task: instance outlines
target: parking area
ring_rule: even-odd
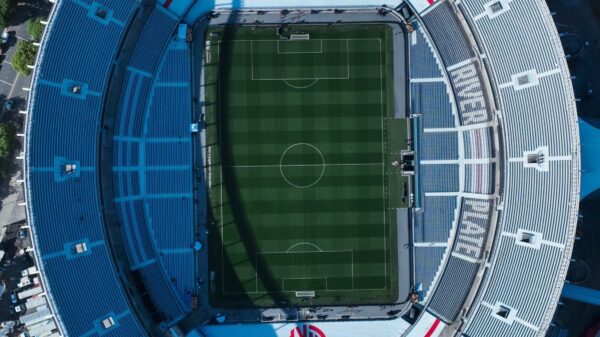
[[[22,272],[33,265],[33,258],[28,250],[31,246],[28,230],[22,228],[26,225],[24,201],[21,179],[23,179],[22,172],[22,161],[17,158],[22,150],[22,138],[19,136],[17,145],[13,155],[15,160],[10,164],[9,172],[6,177],[0,179],[0,250],[5,253],[0,260],[0,288],[4,287],[4,291],[0,295],[0,322],[13,321],[17,319],[21,313],[15,312],[15,307],[25,300],[15,301],[11,299],[11,295],[30,286],[22,283]],[[9,35],[8,41],[3,47],[3,53],[0,57],[0,107],[4,107],[5,100],[10,99],[14,102],[13,108],[8,111],[0,109],[0,123],[12,123],[21,134],[25,115],[18,113],[22,110],[26,110],[28,91],[23,88],[30,88],[31,76],[26,76],[19,74],[13,69],[12,62],[18,41],[31,39],[27,29],[29,19],[39,17],[47,17],[52,4],[45,0],[28,0],[19,2],[7,28]]]

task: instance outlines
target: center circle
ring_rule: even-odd
[[[279,166],[281,174],[284,180],[290,185],[297,188],[307,188],[316,185],[321,179],[325,171],[325,163],[324,158],[320,150],[314,145],[307,143],[297,143],[288,147],[283,153],[281,157]]]

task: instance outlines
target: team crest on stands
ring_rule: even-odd
[[[313,325],[307,325],[297,326],[290,331],[290,337],[326,337],[325,333],[320,329]]]

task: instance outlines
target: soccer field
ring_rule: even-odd
[[[313,25],[287,28],[286,34],[298,34],[301,39],[285,40],[277,38],[277,27],[249,27],[211,28],[207,36],[205,59],[206,131],[207,177],[209,189],[209,253],[211,276],[211,300],[214,305],[235,306],[268,306],[309,302],[318,305],[344,304],[393,303],[398,297],[396,210],[399,197],[390,197],[389,186],[400,186],[402,179],[390,164],[407,137],[405,120],[393,120],[392,46],[391,31],[386,25]]]

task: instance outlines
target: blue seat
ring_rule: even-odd
[[[89,336],[93,335],[138,337],[146,334],[131,308],[119,280],[105,241],[98,179],[98,137],[103,97],[112,63],[124,33],[122,23],[129,22],[138,4],[134,1],[101,1],[120,20],[103,23],[90,16],[89,2],[74,0],[64,0],[57,3],[48,27],[43,50],[38,63],[28,120],[27,166],[28,198],[31,224],[36,238],[37,252],[43,262],[42,266],[50,296],[68,334],[74,336]],[[86,243],[88,251],[74,255],[73,250],[76,243]],[[69,174],[62,172],[64,163],[76,163],[77,168]],[[116,324],[105,330],[100,322],[111,316]],[[85,310],[81,310],[82,299],[86,303]],[[74,87],[78,87],[78,93],[71,92]]]
[[[141,34],[129,63],[116,119],[113,168],[116,200],[125,243],[132,268],[140,273],[155,307],[166,324],[173,324],[191,310],[191,295],[194,290],[195,278],[195,256],[191,248],[194,241],[194,226],[192,148],[190,127],[192,111],[190,50],[185,42],[173,40],[172,35],[179,21],[161,7],[156,6]]]

